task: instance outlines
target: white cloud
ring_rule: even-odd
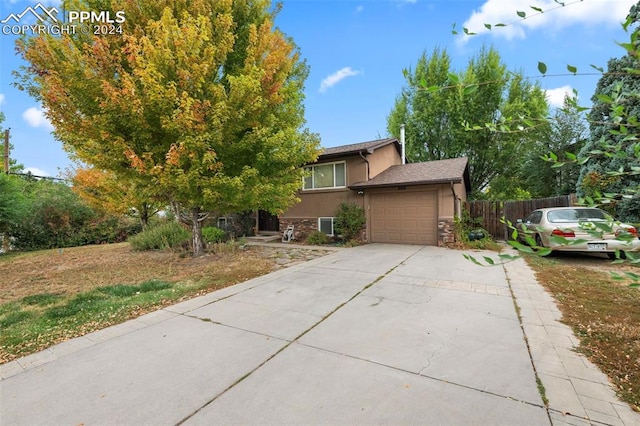
[[[28,167],[24,169],[24,173],[31,173],[32,175],[44,177],[49,177],[50,175],[49,173],[41,169],[34,167]]]
[[[44,127],[48,129],[53,129],[53,127],[49,121],[46,117],[43,110],[39,108],[35,107],[31,107],[23,112],[22,117],[31,127]]]
[[[564,100],[566,96],[572,96],[574,95],[572,86],[566,85],[561,87],[553,89],[549,89],[545,90],[546,94],[547,101],[548,101],[551,107],[562,107],[564,104]]]
[[[489,32],[485,24],[493,25],[492,34],[498,37],[503,37],[509,40],[516,38],[525,38],[528,31],[543,28],[547,30],[559,30],[576,24],[593,25],[617,25],[624,21],[632,5],[636,3],[636,0],[609,0],[570,2],[566,1],[564,7],[553,0],[538,0],[534,5],[545,12],[539,13],[530,7],[531,0],[511,0],[507,6],[504,0],[486,0],[484,4],[467,19],[462,26],[471,32],[479,34]],[[517,14],[518,10],[526,13],[526,19],[522,19]],[[507,27],[494,27],[499,23],[505,24]],[[464,36],[462,41],[467,42],[469,36]]]
[[[323,79],[320,86],[319,92],[322,93],[326,92],[326,90],[332,87],[344,79],[348,77],[353,76],[360,74],[360,71],[355,71],[350,67],[345,67],[341,69]]]

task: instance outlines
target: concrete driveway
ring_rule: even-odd
[[[569,396],[560,379],[571,382],[570,372],[564,377],[557,366],[570,361],[550,356],[550,347],[557,356],[556,344],[546,341],[544,320],[556,322],[558,318],[539,319],[543,309],[553,313],[553,301],[544,299],[525,263],[512,263],[511,270],[500,267],[482,268],[464,260],[460,251],[430,247],[375,244],[344,250],[231,287],[59,345],[51,349],[1,366],[1,425],[64,424],[189,424],[485,424],[496,425],[591,424],[589,418],[608,424],[632,424],[639,418],[613,396],[609,402],[592,397],[598,410],[589,412],[577,391]],[[548,377],[549,409],[544,405],[535,376]],[[525,337],[526,330],[531,328],[533,346],[530,352]],[[522,298],[521,321],[514,305]],[[612,391],[601,383],[607,398]],[[562,342],[573,342],[569,333]]]

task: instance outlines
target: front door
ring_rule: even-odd
[[[279,221],[277,216],[272,214],[267,211],[259,210],[258,215],[258,231],[264,231],[279,232]]]

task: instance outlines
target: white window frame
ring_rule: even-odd
[[[329,219],[331,222],[331,233],[326,235],[330,236],[334,236],[335,234],[335,217],[318,217],[317,226],[318,231],[323,232],[321,229],[321,220],[325,220]]]
[[[304,167],[305,171],[310,171],[310,176],[303,177],[302,188],[303,191],[312,191],[332,189],[339,189],[346,188],[347,175],[347,170],[346,161],[336,161],[338,162],[323,163],[310,165]],[[322,187],[318,188],[315,187],[315,173],[314,171],[315,167],[327,166],[332,164],[333,168],[333,186]],[[336,186],[336,169],[335,165],[340,164],[344,165],[344,185]],[[309,177],[311,177],[312,187],[307,189],[305,186],[305,180]]]

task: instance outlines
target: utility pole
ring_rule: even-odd
[[[6,129],[4,133],[4,171],[8,176],[9,170],[9,145],[10,129]],[[1,235],[2,239],[2,253],[8,253],[10,249],[10,245],[8,235],[5,231],[5,233]]]
[[[6,129],[4,133],[4,170],[5,174],[9,174],[9,145],[10,133],[10,129]]]

